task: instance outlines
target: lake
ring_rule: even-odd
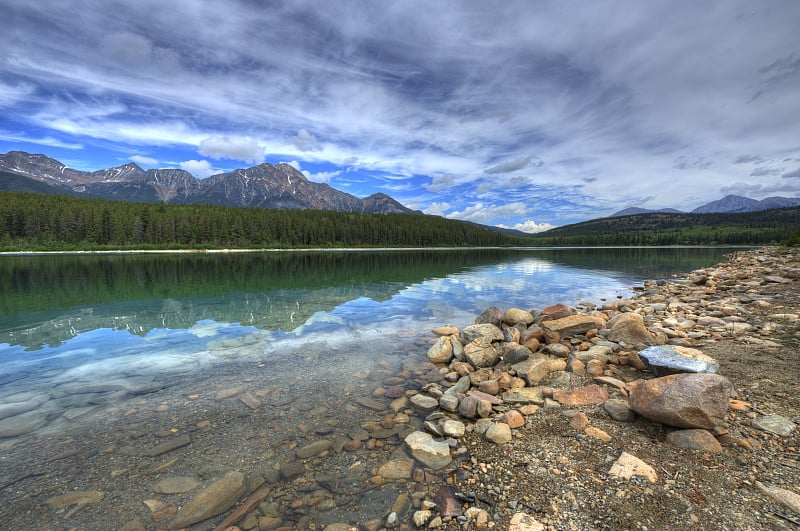
[[[184,435],[192,443],[178,451],[195,457],[182,465],[185,473],[203,480],[202,467],[246,469],[251,475],[286,466],[294,446],[320,437],[352,439],[381,412],[374,402],[383,381],[410,380],[431,369],[424,362],[432,328],[446,324],[464,327],[490,305],[536,309],[561,302],[572,306],[630,296],[633,285],[718,263],[731,248],[579,248],[571,249],[504,249],[56,255],[0,255],[0,449],[5,471],[0,473],[0,485],[25,485],[24,471],[45,467],[50,483],[69,485],[68,469],[85,484],[129,499],[155,480],[137,467],[153,468],[164,455],[151,453],[161,439]],[[303,516],[322,523],[351,517],[366,509],[383,512],[395,492],[382,489],[350,502],[333,496],[325,511],[309,508]],[[85,507],[70,520],[57,511],[43,511],[41,525],[84,525],[90,527],[103,510]],[[41,502],[35,488],[25,493],[20,489],[0,512],[0,520],[16,521],[23,508]],[[53,464],[53,455],[76,448],[98,460],[94,466],[78,465],[68,459]],[[135,514],[150,515],[139,499],[118,517],[120,526]],[[279,496],[274,500],[284,520],[295,521]],[[393,445],[372,434],[373,453]],[[350,470],[353,465],[331,459],[325,466]],[[99,461],[103,447],[117,463]],[[352,473],[354,483],[363,470]]]

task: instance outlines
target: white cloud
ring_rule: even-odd
[[[216,172],[209,162],[205,160],[190,160],[179,163],[180,168],[199,178],[206,178],[216,173]]]
[[[30,143],[40,145],[65,149],[78,150],[83,149],[84,145],[80,143],[70,143],[59,140],[50,136],[38,138],[34,137],[30,137],[22,134],[17,134],[0,131],[0,140],[18,143]]]
[[[148,166],[154,166],[159,164],[159,161],[153,158],[139,155],[134,155],[128,158],[139,165]],[[191,162],[198,162],[196,161],[188,161]]]
[[[252,138],[248,137],[239,137],[218,136],[207,138],[200,142],[198,151],[202,155],[215,159],[221,159],[223,158],[244,161],[248,163],[261,163],[264,159],[265,148]]]
[[[510,227],[502,224],[497,225],[498,227],[505,228],[509,228],[520,231],[528,233],[535,233],[542,232],[558,227],[546,222],[542,223],[538,223],[533,220],[525,220],[524,222],[516,224]]]
[[[33,85],[29,83],[19,83],[13,85],[0,81],[0,108],[13,106],[29,97],[35,90]]]
[[[524,168],[528,166],[541,167],[544,163],[537,157],[529,156],[525,156],[506,161],[490,167],[484,170],[484,173],[489,174],[495,174],[510,173]]]
[[[485,224],[497,220],[512,218],[528,214],[531,209],[530,205],[520,202],[516,202],[504,204],[485,204],[482,202],[477,202],[461,211],[457,212],[451,212],[447,217]]]
[[[452,175],[438,175],[433,178],[431,183],[423,185],[424,188],[431,192],[438,192],[446,190],[454,186],[455,180]]]
[[[427,208],[423,210],[424,213],[430,215],[445,216],[448,210],[450,210],[451,206],[448,202],[432,202]]]
[[[300,129],[297,134],[291,138],[292,143],[301,151],[305,152],[310,151],[320,151],[322,148],[315,136],[310,133],[305,129]]]

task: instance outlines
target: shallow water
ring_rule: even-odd
[[[407,389],[419,387],[419,379],[432,371],[424,357],[433,327],[451,323],[463,327],[488,306],[538,308],[561,302],[571,305],[625,296],[645,278],[660,277],[718,262],[725,249],[583,250],[297,253],[197,256],[106,256],[0,257],[0,284],[4,293],[0,323],[0,455],[6,467],[0,477],[5,493],[25,483],[25,470],[42,469],[50,487],[16,492],[0,521],[30,522],[26,514],[52,492],[73,488],[73,480],[128,500],[131,507],[117,517],[120,526],[134,516],[149,517],[141,502],[155,480],[139,467],[152,469],[158,462],[146,452],[162,439],[187,433],[193,442],[181,452],[192,459],[182,465],[182,472],[202,480],[210,469],[244,469],[252,476],[293,461],[292,447],[317,438],[348,441],[392,411],[389,399],[368,408],[376,389],[400,378]],[[355,519],[359,506],[380,515],[397,490],[368,490],[354,500],[330,489],[324,511],[302,502],[296,511],[289,499],[301,496],[295,490],[273,498],[286,522],[313,515],[318,523]],[[373,429],[368,439],[380,443],[368,456],[336,452],[322,462],[307,463],[315,472],[335,470],[351,491],[369,478],[369,469],[382,465],[399,446],[398,433],[390,434],[384,444]],[[89,525],[103,512],[90,507],[63,521],[64,511],[38,511],[45,525]],[[119,460],[120,474],[109,480],[110,461],[98,461],[92,466],[52,458],[75,447],[83,449],[76,456]],[[424,416],[412,415],[404,429],[420,427]],[[163,498],[179,507],[189,494]],[[258,401],[258,407],[247,406],[243,393]]]

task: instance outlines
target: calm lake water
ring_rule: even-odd
[[[416,484],[404,482],[366,490],[371,472],[402,450],[403,430],[423,429],[425,415],[406,407],[405,424],[382,427],[391,402],[376,393],[383,384],[419,390],[421,376],[440,373],[424,359],[434,327],[448,324],[464,327],[490,305],[536,309],[557,303],[600,302],[630,295],[632,286],[717,263],[732,249],[708,248],[624,249],[464,250],[9,256],[0,256],[0,488],[0,523],[5,528],[119,528],[135,519],[153,524],[148,498],[178,508],[196,495],[198,486],[181,493],[163,494],[155,482],[170,474],[207,482],[221,471],[238,470],[253,478],[288,469],[297,459],[294,449],[322,437],[338,449],[325,458],[307,459],[303,475],[296,481],[279,483],[264,503],[284,524],[354,522],[385,517],[388,507]],[[105,493],[103,500],[70,510],[50,508],[49,497],[77,490]],[[343,443],[365,439],[363,450],[342,452]],[[160,444],[178,439],[179,449],[160,455]]]
[[[594,303],[630,294],[629,288],[649,278],[660,278],[717,263],[730,248],[581,248],[577,249],[288,252],[186,254],[2,256],[0,264],[0,403],[11,401],[14,395],[66,385],[113,380],[134,391],[145,391],[155,377],[189,373],[234,359],[256,358],[269,363],[300,347],[319,349],[376,341],[406,330],[412,336],[446,323],[464,327],[488,306],[538,308],[560,302],[573,305],[583,299]]]

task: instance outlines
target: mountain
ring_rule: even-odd
[[[691,211],[691,213],[733,213],[752,212],[777,208],[800,206],[800,198],[774,197],[769,197],[762,200],[757,200],[741,196],[733,195],[729,195],[718,200],[702,205]],[[616,217],[630,215],[657,213],[683,213],[683,211],[669,208],[657,210],[646,209],[635,207],[630,207],[614,213],[607,217]]]
[[[132,201],[255,207],[275,209],[311,209],[369,213],[419,213],[408,208],[387,195],[378,193],[362,199],[335,189],[326,184],[310,182],[304,175],[288,164],[273,165],[266,163],[253,167],[215,175],[201,181],[182,169],[156,169],[144,170],[134,163],[92,172],[75,170],[44,155],[13,151],[0,156],[0,170],[34,182],[8,178],[0,179],[0,190],[18,190],[22,187],[35,191],[48,191],[108,199]]]
[[[647,209],[636,207],[629,207],[622,210],[618,211],[608,217],[615,217],[648,213],[681,213],[681,211],[675,209],[669,208],[662,209],[656,210]]]

